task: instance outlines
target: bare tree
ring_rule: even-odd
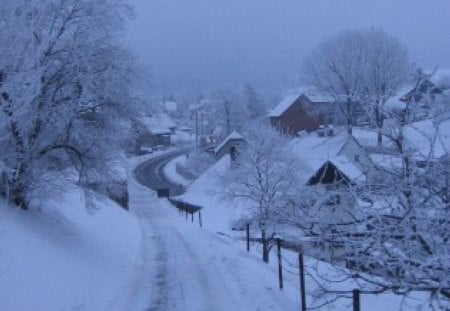
[[[371,29],[365,35],[367,42],[367,58],[364,77],[364,88],[366,99],[370,102],[366,107],[369,111],[370,122],[378,128],[378,144],[381,145],[382,141],[382,133],[385,117],[385,104],[391,98],[397,95],[401,88],[408,79],[412,71],[412,65],[409,59],[407,50],[396,37],[388,34],[381,29]]]
[[[268,262],[269,258],[268,231],[269,226],[274,224],[274,218],[278,211],[287,201],[287,197],[297,186],[297,180],[301,168],[297,160],[290,156],[286,139],[278,134],[270,125],[258,121],[251,124],[245,134],[246,147],[238,151],[239,155],[237,162],[232,165],[232,169],[223,177],[224,189],[224,195],[230,199],[237,200],[246,206],[251,218],[258,223],[261,232],[263,247],[263,261]]]
[[[345,117],[348,134],[352,135],[352,126],[355,120],[355,108],[356,104],[361,102],[364,86],[364,81],[365,67],[367,59],[367,44],[363,32],[359,31],[347,31],[329,38],[319,45],[305,61],[303,65],[303,74],[307,82],[314,86],[320,91],[331,96],[339,106],[344,117]]]
[[[267,112],[267,109],[263,100],[261,96],[255,90],[251,84],[246,84],[244,87],[243,97],[248,114],[251,120],[255,120],[266,116]]]
[[[351,135],[351,127],[355,119],[355,110],[357,105],[364,107],[372,124],[378,128],[378,140],[381,145],[382,133],[385,116],[384,108],[387,101],[398,93],[410,74],[412,65],[409,60],[407,50],[396,37],[390,35],[380,29],[373,29],[365,31],[344,32],[328,39],[319,46],[305,62],[303,73],[307,81],[323,92],[331,96],[339,105],[346,120],[348,132]]]
[[[238,94],[231,89],[218,89],[212,92],[212,96],[214,99],[215,104],[214,107],[210,107],[214,110],[210,112],[214,123],[221,126],[225,129],[225,136],[236,130],[240,131],[243,127],[245,123],[245,118],[247,114],[245,107],[240,99]]]

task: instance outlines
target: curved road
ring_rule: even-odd
[[[166,164],[175,158],[188,152],[188,150],[184,149],[170,152],[164,154],[151,159],[141,164],[135,169],[134,174],[137,181],[141,184],[153,190],[165,189],[169,189],[170,196],[176,196],[182,194],[185,190],[183,186],[172,182],[166,178],[163,169]]]
[[[270,267],[259,259],[246,252],[214,232],[210,232],[193,225],[175,213],[168,200],[160,200],[145,188],[157,189],[167,187],[175,193],[180,190],[162,175],[163,166],[172,159],[188,151],[186,150],[176,150],[151,159],[138,166],[134,171],[135,179],[130,180],[129,186],[130,196],[130,211],[137,216],[141,233],[139,250],[130,280],[130,284],[121,294],[125,297],[110,310],[163,311],[208,311],[251,310],[272,311],[297,310],[298,302],[291,297],[297,297],[297,290],[295,286],[286,286],[284,291],[277,290],[276,274]]]
[[[121,300],[109,310],[116,311],[126,310],[147,311],[223,311],[238,310],[283,311],[298,310],[298,301],[293,297],[297,297],[297,287],[291,285],[286,279],[284,291],[278,290],[276,272],[257,257],[236,246],[236,244],[216,233],[198,227],[177,214],[168,201],[157,198],[135,180],[130,180],[130,211],[137,216],[141,233],[139,251],[128,286],[121,293]],[[165,160],[159,159],[151,167],[158,172],[157,163],[162,164]]]

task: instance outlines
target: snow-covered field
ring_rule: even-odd
[[[125,211],[106,198],[100,203],[101,209],[92,214],[86,213],[81,193],[74,187],[59,196],[58,201],[43,203],[41,209],[24,212],[2,204],[0,208],[0,310],[237,310],[299,310],[299,286],[296,263],[296,254],[283,252],[285,271],[285,287],[283,291],[279,290],[275,256],[269,265],[264,264],[260,258],[260,247],[254,244],[250,253],[245,252],[245,243],[237,238],[241,233],[234,233],[234,237],[228,236],[231,231],[219,233],[205,218],[205,227],[199,228],[197,218],[193,224],[183,216],[165,200],[157,199],[153,192],[138,184],[132,177],[131,173],[136,164],[155,155],[133,159],[129,172],[130,212]],[[391,296],[383,297],[363,296],[362,301],[363,310],[396,310],[400,300]],[[338,310],[350,310],[350,300],[346,298],[333,306]],[[308,275],[307,282],[308,293],[314,289],[313,280]],[[307,259],[307,266],[315,265],[315,261]],[[230,221],[224,215],[223,222]],[[308,299],[312,304],[312,298],[308,294]]]

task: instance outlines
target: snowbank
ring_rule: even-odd
[[[121,299],[121,292],[133,274],[138,253],[140,234],[136,218],[105,197],[97,203],[101,209],[89,214],[83,204],[83,194],[74,186],[67,185],[67,193],[59,195],[58,199],[50,202],[42,202],[40,209],[34,209],[24,212],[1,202],[0,211],[0,310],[33,310],[37,309],[48,310],[108,310],[115,309],[116,305]]]
[[[184,186],[188,186],[191,181],[185,178],[177,172],[177,168],[176,170],[177,165],[181,164],[181,165],[185,163],[186,158],[185,154],[170,161],[164,166],[163,171],[166,177],[174,183],[183,185]]]

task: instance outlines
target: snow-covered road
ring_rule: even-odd
[[[151,189],[155,190],[164,188],[169,189],[171,196],[175,196],[180,194],[184,192],[184,189],[182,185],[174,182],[166,177],[163,169],[167,163],[176,158],[186,153],[188,151],[181,149],[172,150],[162,154],[149,159],[139,164],[134,171],[134,176],[137,181],[141,184]]]
[[[130,184],[130,210],[139,217],[141,229],[141,249],[140,268],[136,270],[135,285],[127,291],[128,298],[125,302],[128,310],[294,310],[298,309],[298,302],[291,298],[296,297],[295,286],[289,287],[283,292],[278,289],[276,272],[266,265],[258,258],[239,249],[232,243],[216,233],[206,231],[179,216],[177,211],[166,201],[157,199],[153,193],[133,180]]]

